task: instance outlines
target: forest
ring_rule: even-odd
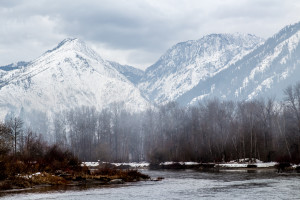
[[[240,102],[228,101],[222,101],[218,99],[207,100],[192,106],[183,107],[175,102],[171,102],[165,105],[154,107],[140,113],[133,113],[126,110],[122,103],[115,103],[108,108],[98,111],[93,107],[82,107],[56,114],[53,122],[52,135],[52,143],[70,151],[82,161],[103,161],[114,162],[147,161],[154,163],[165,161],[223,162],[244,158],[257,159],[264,161],[289,162],[300,163],[300,83],[287,88],[283,91],[285,96],[284,100],[280,102],[270,99],[258,99]],[[44,146],[28,145],[32,142],[40,143],[42,136],[28,129],[24,130],[22,119],[18,117],[12,117],[0,125],[0,153],[22,154],[28,150],[28,146],[32,147],[33,152]]]

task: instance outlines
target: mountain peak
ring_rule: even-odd
[[[79,42],[79,39],[77,38],[67,38],[65,39],[59,43],[57,47],[55,48],[58,48],[62,46],[71,44],[74,43],[72,44]]]
[[[99,55],[99,54],[89,47],[83,40],[76,38],[67,38],[62,41],[54,48],[52,50],[48,50],[44,55],[49,54],[54,54],[58,53],[59,54],[67,52],[75,52],[83,54],[89,57],[97,60],[103,62],[103,60]]]
[[[56,50],[64,48],[64,49],[68,48],[68,49],[72,48],[71,49],[77,46],[86,46],[86,44],[84,42],[77,38],[67,38],[65,39],[59,43],[56,47],[51,50],[47,51],[47,53],[56,51]]]

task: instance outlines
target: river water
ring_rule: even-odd
[[[212,173],[213,172],[199,172],[191,170],[179,171],[155,171],[143,170],[142,172],[148,174],[152,177],[162,177],[166,178],[159,182],[150,181],[131,183],[127,183],[123,185],[108,187],[76,188],[60,189],[57,191],[50,190],[42,191],[36,191],[24,192],[16,194],[10,194],[0,197],[0,199],[23,200],[27,199],[40,200],[44,199],[55,200],[88,200],[111,199],[120,199],[124,200],[139,199],[228,199],[270,199],[274,200],[279,199],[300,199],[300,174],[293,173],[280,174],[268,171],[257,171],[253,172],[241,171],[228,171]]]

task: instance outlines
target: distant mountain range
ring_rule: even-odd
[[[280,100],[286,87],[300,81],[300,22],[284,28],[272,37],[266,40],[250,34],[214,34],[208,35],[198,40],[179,43],[171,48],[154,64],[144,71],[125,65],[121,65],[115,62],[103,60],[96,52],[91,49],[82,41],[78,39],[66,39],[53,49],[48,51],[37,59],[30,62],[22,62],[0,67],[0,116],[2,120],[6,114],[10,112],[18,113],[23,112],[28,113],[35,109],[48,115],[80,106],[93,106],[98,110],[109,106],[116,102],[123,102],[126,108],[133,111],[141,111],[146,109],[151,105],[161,105],[173,100],[182,105],[190,105],[202,100],[216,97],[225,100],[247,100],[260,97],[275,97]]]

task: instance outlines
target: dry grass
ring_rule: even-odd
[[[16,189],[27,188],[34,187],[32,186],[39,185],[44,185],[42,184],[51,185],[65,185],[69,182],[68,181],[61,177],[57,176],[47,173],[40,173],[42,174],[34,175],[19,175],[14,177],[10,177],[10,178],[0,183],[0,190]]]
[[[141,173],[136,170],[124,170],[109,168],[101,168],[97,170],[94,173],[95,176],[99,175],[104,176],[111,179],[121,179],[125,181],[126,182],[130,182],[134,181],[145,180],[150,178],[149,176]]]
[[[61,177],[57,176],[47,173],[43,173],[39,175],[32,176],[30,180],[34,185],[44,184],[55,185],[64,185],[68,183],[68,181]]]

